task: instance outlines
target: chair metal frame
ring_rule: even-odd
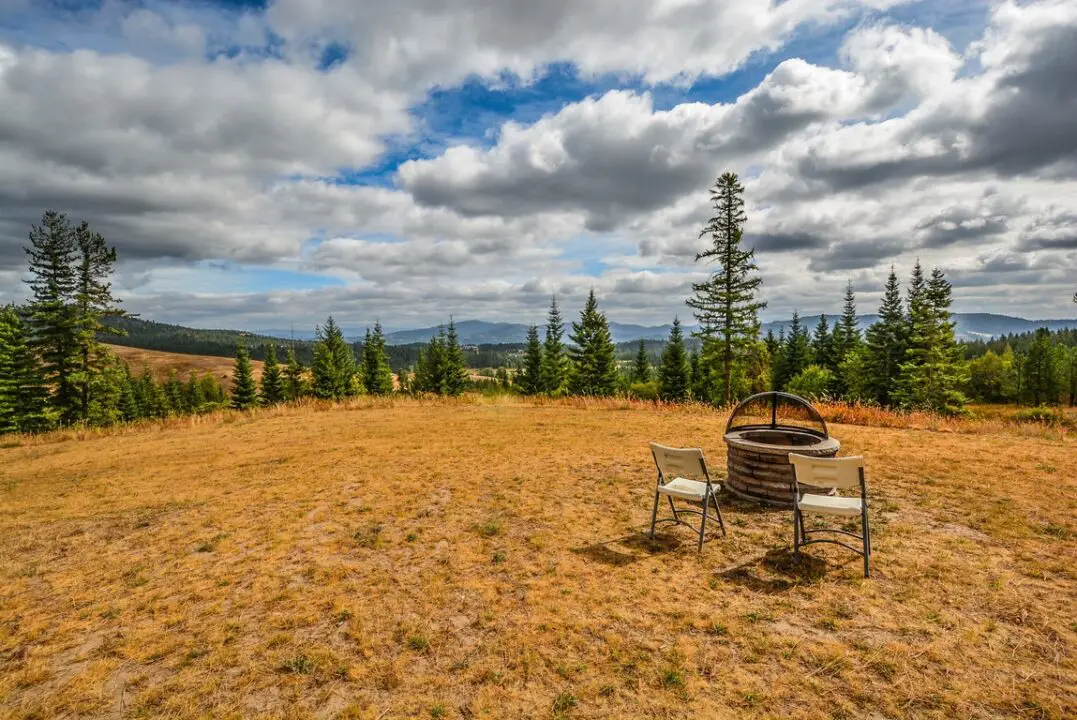
[[[868,516],[868,499],[863,457],[847,458],[825,458],[808,456],[790,453],[790,461],[794,468],[794,556],[799,560],[801,548],[813,544],[827,543],[839,545],[863,557],[864,573],[865,578],[870,577],[870,563],[871,551],[870,528]],[[817,528],[807,531],[804,526],[803,513],[799,507],[802,497],[799,487],[799,471],[797,463],[792,460],[794,456],[809,461],[814,465],[836,464],[842,461],[858,460],[858,481],[860,492],[862,534],[859,535],[839,528]],[[808,538],[813,533],[835,533],[845,535],[861,541],[862,550],[840,540],[828,538]],[[850,486],[844,483],[830,484],[827,480],[814,477],[808,483],[816,486],[841,488]]]
[[[652,454],[657,470],[657,479],[649,537],[654,540],[657,523],[670,522],[686,526],[696,531],[699,538],[697,552],[701,552],[706,537],[705,532],[710,502],[713,502],[723,537],[727,535],[717,497],[717,493],[720,486],[711,479],[702,449],[696,448],[673,448],[654,443],[650,443]],[[657,515],[661,494],[660,489],[674,478],[668,478],[658,457],[658,451],[665,452],[669,451],[681,455],[692,455],[699,463],[698,475],[705,479],[705,492],[702,501],[702,510],[683,508],[678,510],[673,501],[673,495],[665,494],[674,517],[658,519]],[[692,525],[679,519],[681,514],[693,514],[702,516],[698,529]],[[684,474],[690,474],[694,472],[691,468],[683,467]]]

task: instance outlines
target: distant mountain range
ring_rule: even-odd
[[[1044,326],[1054,330],[1064,328],[1077,328],[1077,319],[1044,320],[1040,321],[988,313],[955,313],[956,333],[961,340],[988,339],[1002,335],[1028,332]],[[468,320],[455,323],[461,343],[472,345],[524,343],[529,326],[521,323],[491,322],[479,320]],[[645,340],[663,340],[668,337],[671,328],[669,324],[649,326],[611,322],[610,327],[613,340],[618,343]],[[438,332],[438,326],[424,328],[393,331],[386,334],[388,344],[401,345],[426,342]],[[791,320],[765,322],[761,327],[764,335],[771,329],[776,334],[783,330],[788,331]],[[860,327],[865,329],[878,320],[877,314],[859,316]],[[811,330],[819,321],[819,315],[801,317],[801,322]],[[286,338],[291,337],[290,332],[269,330],[261,333]],[[296,332],[295,338],[310,339],[314,334]],[[346,332],[350,339],[361,340],[361,336]],[[693,328],[687,325],[684,332],[690,333]],[[838,316],[828,316],[832,323]]]

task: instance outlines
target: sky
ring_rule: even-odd
[[[1002,313],[1036,319],[1074,317],[1077,285],[1077,0],[1002,2],[867,0],[441,0],[178,0],[0,0],[0,303],[24,300],[27,233],[48,208],[88,222],[119,250],[113,288],[127,310],[163,322],[253,330],[314,326],[331,313],[346,329],[380,322],[389,329],[429,326],[454,318],[541,323],[553,294],[571,319],[592,287],[611,320],[655,325],[691,315],[683,300],[714,268],[694,259],[707,242],[698,235],[712,211],[708,189],[723,171],[738,172],[746,189],[745,243],[755,248],[768,320],[839,310],[846,282],[853,282],[862,312],[874,312],[891,265],[906,280],[915,261],[944,270],[954,286],[954,311]]]

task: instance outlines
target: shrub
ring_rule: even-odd
[[[786,391],[814,401],[826,398],[835,381],[833,373],[829,370],[817,365],[810,365],[799,373],[786,384]]]
[[[1019,423],[1040,423],[1053,426],[1068,425],[1068,420],[1063,412],[1059,409],[1043,406],[1021,409],[1014,414],[1014,420]]]

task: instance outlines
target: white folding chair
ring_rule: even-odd
[[[794,468],[794,555],[799,558],[800,548],[813,543],[830,543],[839,545],[863,556],[865,578],[870,576],[869,563],[871,552],[867,490],[862,457],[827,458],[813,457],[790,453],[789,459]],[[809,531],[805,529],[803,517],[805,513],[838,517],[853,517],[860,516],[862,531],[860,535],[839,528],[819,528]],[[801,494],[799,483],[840,490],[859,488],[860,497],[845,497],[838,495]],[[809,539],[808,535],[821,532],[843,534],[861,541],[862,550],[839,540],[824,538]]]
[[[702,450],[697,448],[672,448],[651,442],[650,447],[658,472],[650,533],[651,538],[655,538],[655,527],[658,522],[671,522],[693,527],[679,519],[680,514],[701,514],[701,522],[697,532],[699,537],[698,550],[701,551],[704,540],[709,504],[713,502],[724,537],[726,533],[716,495],[721,486],[711,481]],[[667,497],[674,518],[657,519],[659,501],[662,495]],[[678,509],[673,502],[674,498],[702,505],[702,511],[686,508]],[[692,478],[703,478],[702,482]]]

